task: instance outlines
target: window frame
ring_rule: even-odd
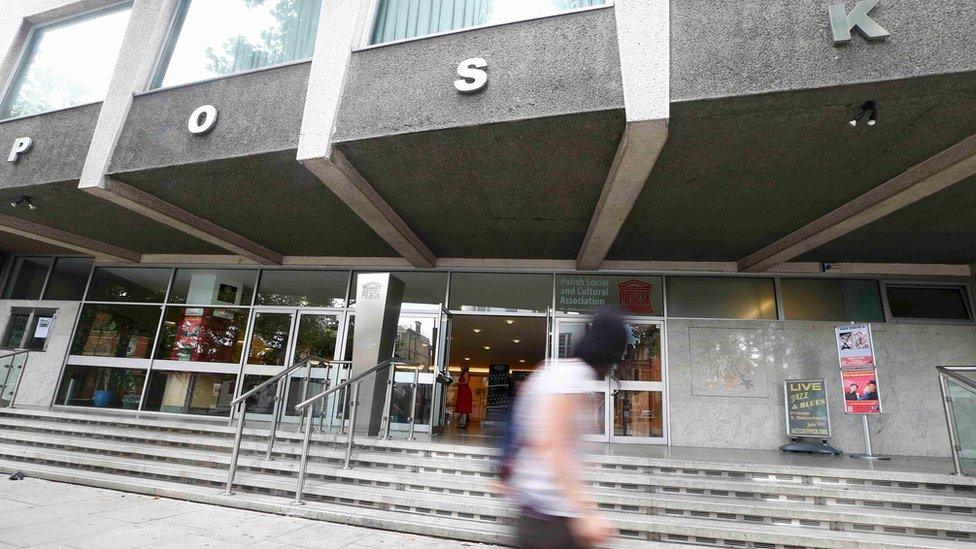
[[[2,334],[2,340],[0,340],[0,348],[7,350],[29,350],[32,352],[46,352],[50,341],[50,336],[44,338],[44,343],[41,349],[31,349],[27,346],[27,342],[33,338],[31,334],[32,329],[36,331],[36,325],[37,321],[40,316],[50,316],[52,320],[52,328],[58,316],[59,309],[48,307],[12,307],[8,316]],[[11,320],[14,315],[27,315],[27,319],[26,328],[19,342],[16,346],[10,346],[2,345],[8,338],[12,327]]]
[[[96,267],[95,257],[83,255],[20,254],[12,254],[7,256],[0,282],[0,296],[6,291],[9,284],[13,281],[14,274],[14,267],[18,261],[24,258],[35,259],[51,259],[51,264],[48,269],[39,297],[35,299],[0,298],[0,301],[63,302],[81,303],[84,299],[93,273]],[[50,281],[58,262],[61,258],[78,259],[92,259],[92,264],[85,278],[84,292],[81,298],[70,300],[56,300],[44,299]]]
[[[976,306],[974,306],[972,284],[969,280],[960,280],[956,281],[946,280],[935,281],[904,279],[881,279],[882,300],[886,321],[891,323],[910,324],[972,325],[976,325]],[[892,314],[888,291],[889,286],[928,289],[946,288],[959,289],[964,300],[969,319],[965,320],[961,319],[929,318],[897,317]]]
[[[171,90],[225,79],[240,76],[302,64],[310,63],[315,55],[306,58],[293,60],[258,68],[204,78],[181,83],[163,86],[162,82],[165,78],[164,66],[168,69],[191,4],[193,0],[177,0],[177,5],[172,12],[162,47],[157,51],[149,78],[142,93],[133,94],[137,97],[167,90]],[[322,10],[327,0],[322,0]]]
[[[32,24],[30,29],[23,41],[19,46],[20,50],[12,69],[0,90],[0,113],[7,103],[14,84],[20,76],[26,59],[33,48],[38,31],[73,20],[81,21],[95,17],[100,14],[122,9],[127,6],[131,10],[135,0],[117,0],[101,6],[86,9],[47,21]],[[105,98],[99,100],[84,102],[68,107],[62,107],[28,115],[0,117],[0,122],[6,122],[54,113],[88,106],[103,103]],[[30,17],[25,17],[24,22],[30,22]],[[124,47],[124,35],[123,37],[122,47]],[[118,54],[121,55],[121,46]]]
[[[362,33],[358,46],[353,48],[353,53],[378,48],[407,43],[415,41],[501,26],[521,23],[565,15],[605,9],[614,7],[616,0],[605,0],[604,4],[593,6],[587,6],[553,13],[545,15],[533,16],[510,21],[483,24],[455,29],[414,37],[373,44],[371,40],[375,28],[380,0],[370,0],[366,20],[366,26]]]

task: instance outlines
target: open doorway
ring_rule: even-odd
[[[455,382],[447,388],[445,433],[481,436],[490,436],[503,419],[511,397],[519,384],[540,365],[546,356],[547,332],[547,320],[543,317],[519,317],[458,315],[452,319],[449,370]],[[469,410],[466,428],[462,414],[465,410]],[[462,376],[462,368],[467,368],[467,375]],[[470,407],[466,401],[470,390]]]

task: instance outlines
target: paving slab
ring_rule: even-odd
[[[0,524],[0,549],[102,549],[106,547],[129,548],[225,548],[262,547],[268,549],[288,549],[317,547],[372,549],[395,547],[399,549],[449,549],[468,548],[493,549],[489,546],[377,530],[154,497],[29,478],[15,482],[0,476],[0,509],[7,509]]]

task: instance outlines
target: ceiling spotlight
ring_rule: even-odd
[[[519,362],[522,363],[526,363],[526,360],[524,359],[520,359]]]
[[[489,346],[484,346],[483,349],[485,350],[489,350],[492,348]]]
[[[472,359],[469,357],[464,357],[465,362],[466,361],[470,361]]]
[[[855,118],[849,121],[849,125],[852,127],[856,127],[860,121],[866,117],[868,118],[867,125],[872,126],[877,125],[878,111],[876,101],[870,100],[863,104],[859,113]]]
[[[507,324],[511,325],[515,323],[515,320],[513,319],[507,319],[506,322]]]
[[[472,330],[474,331],[472,332],[476,333],[480,333],[482,330],[480,328],[476,328]]]
[[[513,339],[512,341],[517,344],[520,343],[520,339]]]
[[[32,202],[32,198],[29,196],[18,195],[13,198],[10,203],[11,206],[16,208],[22,204],[26,204],[30,210],[36,210],[37,206]]]

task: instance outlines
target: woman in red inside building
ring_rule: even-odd
[[[456,388],[456,394],[455,413],[459,414],[458,429],[467,429],[469,424],[473,406],[473,401],[472,392],[469,384],[470,380],[469,367],[466,365],[462,365]]]

